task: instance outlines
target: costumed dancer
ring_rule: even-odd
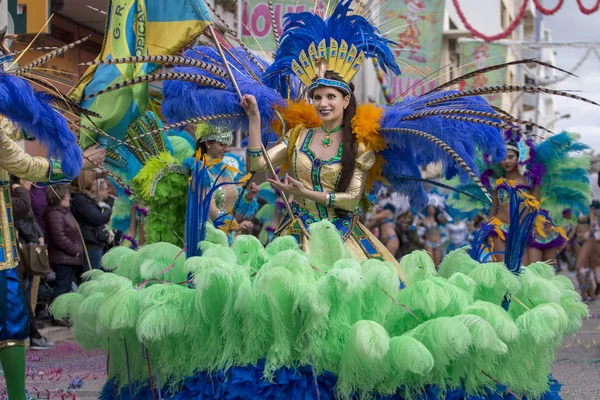
[[[196,129],[196,149],[207,155],[209,163],[221,159],[207,170],[210,177],[210,187],[223,182],[238,182],[245,174],[243,173],[244,165],[232,155],[228,154],[229,148],[233,142],[233,133],[227,126],[213,126],[206,124],[199,124]],[[225,185],[215,191],[211,200],[210,211],[210,218],[216,226],[227,225],[232,221],[239,221],[241,225],[234,230],[250,232],[253,228],[250,219],[258,210],[259,206],[255,198],[259,190],[257,184],[252,181],[243,193],[240,187],[236,185]],[[226,169],[228,165],[232,168]]]
[[[77,293],[63,295],[51,305],[55,318],[73,318],[75,338],[86,348],[110,351],[109,378],[102,398],[151,398],[159,391],[163,398],[324,398],[385,395],[401,398],[480,395],[505,396],[499,382],[518,394],[538,398],[549,390],[547,374],[563,335],[577,331],[587,310],[567,279],[554,276],[552,268],[542,263],[528,269],[525,276],[515,275],[502,263],[481,265],[459,249],[441,262],[446,279],[437,275],[432,259],[423,251],[404,256],[401,267],[390,258],[388,251],[355,220],[362,195],[378,188],[385,178],[393,189],[409,195],[412,206],[422,208],[428,204],[419,169],[432,162],[442,162],[445,177],[477,178],[474,162],[477,147],[497,163],[506,157],[500,128],[509,117],[496,113],[476,92],[442,91],[443,85],[426,94],[385,108],[370,104],[355,107],[351,79],[366,58],[376,57],[384,70],[399,73],[389,45],[362,15],[354,14],[348,1],[338,2],[326,20],[310,12],[288,14],[272,66],[239,49],[217,49],[205,46],[186,52],[176,71],[185,72],[186,80],[165,83],[163,113],[169,122],[208,120],[250,131],[248,158],[254,170],[288,162],[289,177],[271,182],[297,199],[278,229],[279,235],[265,249],[255,237],[239,235],[230,247],[224,234],[207,223],[205,234],[197,236],[202,255],[183,258],[184,250],[169,243],[154,243],[136,251],[125,248],[112,249],[102,260],[109,273],[91,271]],[[264,153],[260,134],[270,131],[273,123],[282,140]],[[527,307],[510,304],[509,313],[500,306],[522,289]],[[305,90],[315,104],[290,101]],[[243,94],[248,118],[242,114],[237,89]],[[196,158],[194,174],[208,165]],[[233,75],[226,74],[222,66],[230,66]],[[190,186],[199,184],[194,175]],[[195,248],[196,240],[185,244]]]
[[[18,68],[4,40],[15,38],[6,34],[6,28],[0,32],[0,173],[0,212],[0,359],[10,400],[25,400],[25,347],[24,342],[29,333],[28,312],[16,267],[19,260],[15,241],[10,190],[9,174],[29,181],[52,183],[69,182],[69,178],[73,178],[77,176],[82,166],[82,155],[75,135],[68,129],[66,121],[53,107],[77,107],[57,95],[55,90],[41,82],[41,86],[49,90],[47,93],[34,91],[27,80],[38,82],[37,75],[27,74],[30,70],[51,58],[66,51],[68,47],[58,49],[26,66]],[[47,148],[50,158],[40,157],[33,157],[24,152],[15,141],[24,139],[21,128]],[[99,161],[103,156],[98,152],[92,161]]]
[[[500,237],[506,235],[510,221],[510,212],[508,208],[509,196],[502,188],[496,189],[496,183],[503,185],[501,177],[508,179],[512,186],[529,195],[533,199],[543,202],[544,209],[538,220],[538,224],[543,224],[546,229],[533,231],[532,237],[528,239],[528,250],[524,257],[524,265],[541,261],[555,261],[558,249],[565,244],[567,238],[562,228],[554,226],[553,220],[562,225],[564,220],[563,213],[566,209],[573,211],[587,213],[589,202],[591,198],[591,190],[586,172],[589,161],[586,157],[569,156],[569,152],[582,150],[586,148],[583,144],[575,142],[573,136],[567,133],[562,133],[542,142],[536,146],[531,139],[527,138],[516,129],[504,131],[508,156],[502,163],[493,165],[491,169],[484,172],[483,180],[491,183],[494,188],[494,206],[490,211],[490,217],[500,220],[500,229],[503,234],[494,238],[495,250],[501,253],[504,249],[504,240]],[[502,260],[502,255],[498,254],[498,260]]]
[[[375,211],[372,215],[367,215],[365,225],[370,229],[377,227],[379,234],[378,236],[381,241],[395,258],[398,258],[397,254],[400,246],[400,242],[396,230],[396,217],[397,213],[396,206],[389,195],[380,199],[375,207]],[[385,196],[385,192],[381,192],[380,195]]]
[[[425,210],[426,214],[420,217],[419,224],[424,228],[425,250],[432,255],[435,265],[439,265],[442,259],[444,251],[444,246],[447,240],[445,229],[445,226],[447,222],[447,217],[444,211],[445,198],[437,193],[432,193],[428,196],[430,197],[430,202]]]
[[[462,218],[461,214],[454,214],[452,221],[446,224],[445,229],[445,234],[448,239],[448,243],[447,250],[449,252],[469,245],[470,234],[468,225]]]
[[[238,201],[238,194],[242,191],[227,183],[237,183],[243,176],[243,164],[233,155],[226,152],[233,139],[231,130],[200,124],[196,130],[197,141],[185,132],[176,132],[165,127],[155,113],[147,111],[144,116],[144,123],[127,130],[126,141],[119,141],[113,146],[117,149],[108,153],[107,160],[111,172],[122,179],[115,183],[124,196],[118,208],[130,207],[131,212],[130,223],[124,236],[134,249],[145,243],[169,242],[175,245],[183,245],[186,227],[199,222],[186,221],[186,210],[192,198],[200,193],[189,195],[188,180],[198,163],[206,169],[207,180],[201,182],[200,192],[205,193],[212,188],[209,211],[209,219],[219,227],[228,232],[233,228],[242,230],[249,221],[242,222],[242,226],[235,228],[237,219],[250,218],[259,208],[254,198],[259,189],[252,182]],[[134,235],[139,229],[139,236]],[[231,211],[235,204],[235,212]]]

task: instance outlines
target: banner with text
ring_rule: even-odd
[[[241,36],[242,40],[250,49],[271,52],[276,48],[272,30],[271,16],[267,0],[240,0],[242,3],[242,28]],[[274,5],[274,13],[278,34],[281,35],[284,15],[288,13],[311,11],[323,16],[328,2],[321,0],[315,5],[314,1],[284,0],[277,0]],[[329,3],[330,13],[333,6]]]
[[[443,19],[446,0],[397,0],[392,3],[387,11],[382,14],[381,32],[389,39],[397,43],[393,53],[402,71],[402,75],[384,81],[390,87],[392,99],[421,95],[435,87],[436,83],[437,70],[439,70],[443,36]]]
[[[463,67],[461,72],[464,74],[493,65],[506,62],[507,58],[507,46],[495,43],[487,43],[472,41],[460,43],[460,62]],[[473,78],[460,82],[459,87],[462,90],[476,89],[480,87],[502,85],[506,83],[506,69],[500,69],[498,70],[478,75]],[[498,107],[502,107],[502,96],[501,92],[482,96],[491,104]]]

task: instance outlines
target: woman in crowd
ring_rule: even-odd
[[[73,215],[79,224],[89,258],[89,265],[86,257],[85,270],[101,268],[101,259],[104,253],[104,249],[108,236],[105,228],[111,217],[111,211],[110,207],[104,207],[99,204],[100,201],[96,173],[91,170],[83,170],[75,182],[75,188],[76,192],[73,196],[71,207]]]
[[[64,184],[50,186],[47,192],[47,198],[48,206],[44,214],[45,227],[48,239],[48,253],[51,266],[56,275],[56,285],[54,289],[54,298],[66,293],[70,292],[76,268],[83,264],[84,247],[77,222],[69,210],[71,195],[69,185]],[[67,326],[69,322],[53,320],[53,324]]]

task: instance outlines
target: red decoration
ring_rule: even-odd
[[[600,9],[600,0],[596,0],[596,4],[590,8],[589,9],[585,7],[582,3],[582,0],[577,0],[577,3],[581,12],[586,15],[590,15],[590,14],[594,13]]]
[[[544,8],[544,7],[540,2],[540,0],[533,0],[537,10],[541,13],[548,16],[551,15],[555,14],[557,11],[561,9],[564,2],[564,0],[559,0],[557,5],[554,8],[550,9]]]
[[[478,31],[467,21],[465,16],[459,4],[459,0],[453,0],[453,3],[462,22],[465,26],[474,36],[482,39],[488,42],[491,42],[507,38],[514,30],[518,25],[524,17],[528,2],[528,0],[523,0],[519,13],[513,22],[508,26],[506,30],[496,35],[488,36]],[[600,3],[600,0],[597,1]]]

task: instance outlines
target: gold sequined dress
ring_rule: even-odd
[[[301,182],[307,189],[320,192],[332,192],[335,200],[335,208],[305,199],[291,203],[293,218],[286,214],[276,231],[274,236],[290,235],[296,238],[304,252],[308,252],[309,227],[312,223],[326,219],[333,223],[342,237],[346,247],[356,260],[377,259],[393,262],[397,266],[397,260],[387,249],[360,221],[355,211],[363,195],[368,171],[376,162],[374,150],[367,150],[362,144],[358,144],[355,170],[351,181],[345,193],[335,193],[336,184],[340,178],[342,169],[341,160],[343,145],[341,144],[336,155],[328,160],[318,159],[310,147],[315,135],[315,130],[297,127],[287,133],[285,137],[267,151],[274,165],[278,166],[289,163],[290,175]],[[248,149],[249,167],[251,171],[267,171],[269,167],[259,149]],[[335,209],[343,210],[347,213],[342,217],[335,213]],[[296,138],[292,146],[289,142],[290,138]]]

